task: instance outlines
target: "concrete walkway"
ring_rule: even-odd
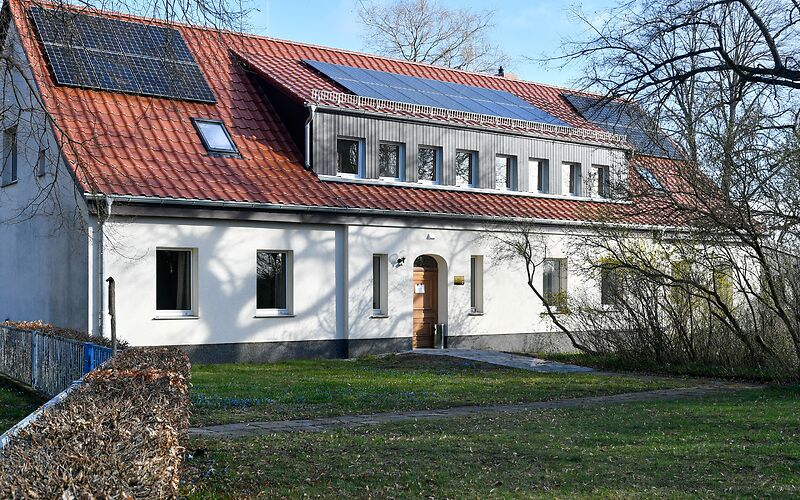
[[[514,368],[538,372],[553,373],[572,373],[593,372],[591,368],[567,364],[530,357],[489,350],[463,349],[415,349],[411,352],[418,354],[448,356]]]
[[[422,419],[441,419],[488,414],[509,414],[535,410],[571,408],[585,408],[635,402],[659,401],[698,397],[716,393],[760,387],[740,384],[708,383],[708,384],[684,388],[657,390],[605,396],[587,397],[550,401],[486,406],[466,406],[435,410],[427,410],[357,415],[305,420],[273,421],[240,423],[210,426],[190,429],[188,434],[192,437],[230,439],[286,432],[316,432],[342,428],[347,429],[362,426],[411,421]]]

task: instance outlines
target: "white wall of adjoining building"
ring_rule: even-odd
[[[349,273],[350,277],[349,298],[350,339],[406,337],[411,336],[413,324],[412,293],[413,262],[420,254],[440,257],[440,273],[446,267],[446,289],[439,289],[439,322],[448,324],[448,336],[535,333],[553,331],[549,318],[543,317],[544,307],[528,286],[524,262],[519,258],[500,254],[498,239],[482,229],[450,229],[373,226],[350,226]],[[388,301],[388,318],[372,317],[372,254],[385,254],[389,256]],[[483,315],[470,315],[470,257],[483,256]],[[557,230],[542,227],[542,240],[546,245],[548,258],[568,258],[568,244],[571,237]],[[575,272],[568,277],[568,291],[572,292],[591,293],[598,284]],[[537,286],[541,286],[542,275],[540,267],[533,277]],[[454,276],[464,276],[464,285],[454,285]],[[406,261],[399,268],[391,264],[404,256]]]
[[[105,274],[115,279],[118,335],[136,345],[173,345],[316,340],[331,340],[345,334],[337,313],[337,239],[341,240],[342,227],[202,220],[141,218],[134,220],[113,219],[105,224],[107,236],[118,244],[105,247]],[[196,250],[197,266],[195,273],[197,295],[196,310],[198,319],[156,319],[159,315],[156,310],[155,253],[157,248],[183,248]],[[291,251],[293,260],[293,306],[291,317],[256,317],[256,250]]]
[[[175,345],[410,338],[412,334],[412,286],[413,260],[420,255],[434,255],[446,264],[440,297],[440,322],[448,324],[450,336],[534,333],[553,330],[548,320],[542,316],[543,308],[529,288],[522,261],[497,257],[497,242],[477,227],[473,229],[372,224],[359,225],[246,222],[160,218],[119,218],[106,223],[107,238],[117,243],[105,245],[105,275],[115,278],[118,336],[136,345]],[[159,319],[155,306],[155,252],[157,248],[196,248],[197,319]],[[293,316],[268,318],[255,317],[256,250],[284,250],[293,252]],[[372,254],[389,255],[388,298],[388,318],[372,318]],[[470,256],[484,256],[484,315],[470,315]],[[555,229],[548,229],[544,237],[548,242],[548,256],[564,257],[562,245],[566,238]],[[578,275],[569,278],[569,292],[597,284],[581,282]],[[465,276],[465,285],[454,285],[453,276]],[[405,256],[403,266],[392,265]]]
[[[17,127],[17,182],[0,188],[0,320],[41,320],[61,326],[84,330],[88,329],[88,279],[87,275],[88,249],[88,234],[86,230],[85,208],[71,175],[63,164],[53,131],[42,108],[12,22],[6,44],[12,44],[14,53],[25,73],[3,70],[4,111],[0,141],[3,159],[10,153],[3,147],[2,134],[8,127]],[[44,176],[36,174],[40,151],[44,151]]]

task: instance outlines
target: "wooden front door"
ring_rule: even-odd
[[[438,321],[438,270],[434,267],[414,267],[413,280],[413,332],[412,347],[417,348],[432,348],[434,344],[434,328]]]

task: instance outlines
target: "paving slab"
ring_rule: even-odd
[[[436,356],[448,356],[502,366],[544,373],[583,373],[594,372],[592,368],[562,363],[526,356],[512,354],[498,351],[471,349],[413,349],[412,353]]]

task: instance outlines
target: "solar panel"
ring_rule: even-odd
[[[646,116],[638,106],[618,101],[612,101],[598,97],[593,97],[568,93],[563,93],[563,97],[588,121],[598,126],[605,131],[627,136],[628,140],[639,152],[649,155],[663,157],[676,157],[681,156],[671,142],[652,119]]]
[[[175,29],[88,15],[62,9],[46,9],[33,6],[29,11],[57,84],[62,85],[193,101],[216,103],[215,97],[180,33]]]
[[[565,126],[569,125],[509,92],[429,79],[309,60],[305,60],[307,64],[349,91],[360,96],[481,114]]]

